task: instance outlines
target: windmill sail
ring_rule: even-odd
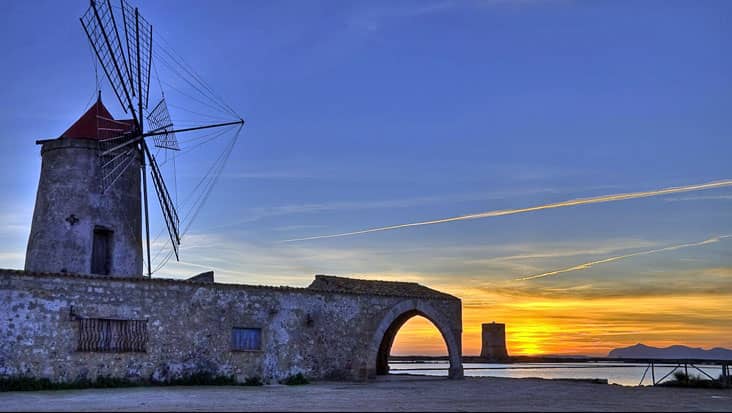
[[[102,190],[104,194],[125,172],[130,165],[132,165],[136,157],[137,148],[133,146],[115,151],[100,157],[102,180]],[[114,144],[115,139],[101,142],[102,149]]]
[[[90,6],[80,20],[110,83],[124,111],[132,111],[133,117],[137,119],[132,102],[130,91],[130,74],[119,36],[112,8],[109,0],[91,0]]]
[[[154,156],[152,155],[143,140],[142,146],[149,161],[152,178],[153,182],[160,204],[173,248],[177,259],[179,259],[178,248],[180,244],[179,224],[179,218],[169,193],[165,184]]]
[[[102,192],[105,193],[125,172],[134,162],[136,158],[137,150],[135,146],[122,146],[122,144],[128,142],[135,137],[132,131],[134,126],[131,120],[116,120],[97,113],[97,137],[99,138],[101,153],[100,160],[102,179]]]
[[[149,98],[150,73],[152,60],[152,26],[139,13],[138,9],[134,8],[125,0],[121,0],[121,4],[125,37],[126,39],[128,71],[130,75],[130,82],[133,95],[137,93],[143,109],[147,109]]]
[[[147,117],[149,128],[151,132],[166,132],[161,135],[153,135],[154,145],[159,148],[175,150],[180,150],[177,139],[173,130],[173,126],[165,99],[164,98],[148,113]]]

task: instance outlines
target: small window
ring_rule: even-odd
[[[91,274],[108,275],[111,273],[111,255],[113,231],[109,230],[109,229],[98,226],[94,228],[93,240]]]
[[[93,352],[145,352],[148,338],[146,320],[123,320],[91,318],[80,319],[79,332],[78,351]]]
[[[256,351],[261,350],[261,328],[238,328],[236,327],[232,329],[232,350],[239,351]]]

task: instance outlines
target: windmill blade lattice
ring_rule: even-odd
[[[133,125],[128,121],[121,121],[113,119],[97,114],[97,128],[101,151],[100,162],[102,178],[102,192],[105,193],[125,172],[133,163],[136,153],[134,146],[121,146],[126,142],[130,141],[134,136],[130,131]]]
[[[155,157],[150,152],[143,140],[143,149],[148,158],[153,179],[153,183],[158,197],[173,248],[176,258],[179,259],[178,248],[180,241],[180,234],[179,230],[180,222],[171,197],[165,184]]]
[[[152,64],[152,26],[140,15],[138,10],[134,8],[125,0],[121,0],[123,22],[126,41],[128,61],[128,69],[131,89],[133,94],[138,93],[140,94],[139,98],[143,109],[147,109],[148,105],[149,97],[150,73]]]
[[[165,149],[180,150],[180,148],[174,131],[173,130],[173,125],[167,106],[166,101],[164,98],[147,114],[148,125],[152,132],[166,132],[165,134],[159,135],[153,135],[154,146]]]
[[[132,110],[133,117],[137,118],[131,100],[128,67],[117,29],[113,11],[109,0],[92,0],[90,6],[80,20],[89,40],[106,75],[124,111]]]

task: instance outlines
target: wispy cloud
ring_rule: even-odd
[[[357,231],[284,240],[283,242],[293,242],[359,235],[376,232],[387,231],[419,226],[439,224],[460,221],[518,214],[550,209],[592,204],[603,203],[665,195],[671,194],[720,188],[732,186],[732,179],[707,183],[667,188],[657,190],[607,195],[588,198],[583,198],[523,208],[498,210],[433,220],[366,229]]]
[[[30,229],[30,225],[31,214],[24,212],[2,212],[0,215],[0,236],[4,236],[22,234],[26,234]]]
[[[523,281],[559,275],[560,274],[588,269],[596,265],[604,264],[629,258],[676,250],[685,248],[701,246],[716,243],[726,238],[732,237],[732,235],[717,236],[698,242],[675,245],[662,248],[643,251],[592,261],[566,268],[529,276],[520,277],[515,279],[517,281]]]
[[[262,219],[299,214],[308,214],[339,211],[404,208],[447,203],[465,202],[504,199],[514,197],[544,193],[553,193],[557,190],[550,188],[528,188],[519,190],[503,191],[498,191],[491,193],[478,193],[444,194],[437,196],[427,196],[406,198],[338,201],[307,203],[302,203],[251,208],[239,213],[246,218],[223,225],[208,228],[207,230],[222,228],[230,228],[235,226],[258,221]]]
[[[605,254],[637,248],[646,248],[658,245],[656,242],[633,238],[629,239],[609,239],[596,241],[598,244],[591,248],[586,247],[587,242],[579,240],[575,242],[568,243],[564,242],[554,241],[548,244],[539,243],[523,244],[516,244],[502,247],[510,255],[503,255],[487,258],[481,258],[466,260],[466,262],[477,264],[484,264],[498,262],[576,257],[576,256]],[[496,249],[496,246],[491,246],[483,250]]]
[[[349,26],[366,31],[375,31],[391,21],[408,18],[412,18],[442,13],[457,9],[482,9],[503,6],[519,7],[529,5],[548,3],[549,0],[448,0],[427,1],[423,0],[411,2],[388,2],[374,7],[371,2],[367,8],[356,10],[348,22]]]
[[[252,180],[270,180],[283,179],[287,180],[316,178],[317,176],[310,171],[278,170],[261,170],[257,171],[248,171],[225,173],[221,174],[221,177],[227,179]],[[188,176],[199,176],[192,173]]]
[[[456,5],[456,1],[446,0],[440,1],[420,1],[409,4],[405,3],[393,3],[378,7],[371,6],[365,9],[358,10],[350,19],[348,25],[361,30],[372,31],[378,30],[385,22],[395,19],[416,17],[435,13],[451,9]]]
[[[0,252],[0,262],[22,262],[25,258],[25,254],[21,252]],[[8,268],[7,266],[3,266],[4,268]]]
[[[15,209],[11,207],[11,211],[0,212],[0,267],[7,268],[22,268],[25,260],[25,248],[30,228],[31,213]]]
[[[721,195],[702,195],[694,196],[676,197],[664,198],[664,201],[671,202],[698,201],[713,200],[720,200],[727,201],[732,200],[732,194],[723,194]]]
[[[591,248],[583,247],[591,241],[476,244],[396,248],[385,246],[355,247],[347,245],[269,244],[237,239],[220,234],[192,234],[181,250],[182,263],[173,261],[153,276],[181,278],[187,277],[206,269],[215,269],[218,280],[232,283],[288,285],[308,285],[314,275],[320,273],[391,280],[411,280],[467,298],[466,305],[480,304],[488,292],[499,292],[503,295],[520,294],[525,297],[630,296],[637,294],[657,294],[659,285],[678,291],[675,287],[686,278],[697,280],[704,278],[704,286],[684,285],[682,290],[718,289],[732,282],[732,278],[724,266],[703,275],[704,262],[692,264],[700,270],[693,273],[681,273],[674,265],[664,269],[662,281],[655,266],[644,271],[637,271],[631,279],[621,274],[617,277],[607,277],[578,284],[573,280],[569,286],[561,280],[551,285],[527,282],[517,282],[505,278],[540,272],[547,264],[559,260],[560,264],[573,257],[583,259],[601,254],[620,255],[640,249],[658,249],[662,244],[658,241],[623,238],[600,240]]]

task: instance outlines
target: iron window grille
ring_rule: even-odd
[[[148,339],[147,320],[127,320],[92,318],[84,318],[79,320],[79,332],[78,351],[87,352],[146,352],[146,348]]]

